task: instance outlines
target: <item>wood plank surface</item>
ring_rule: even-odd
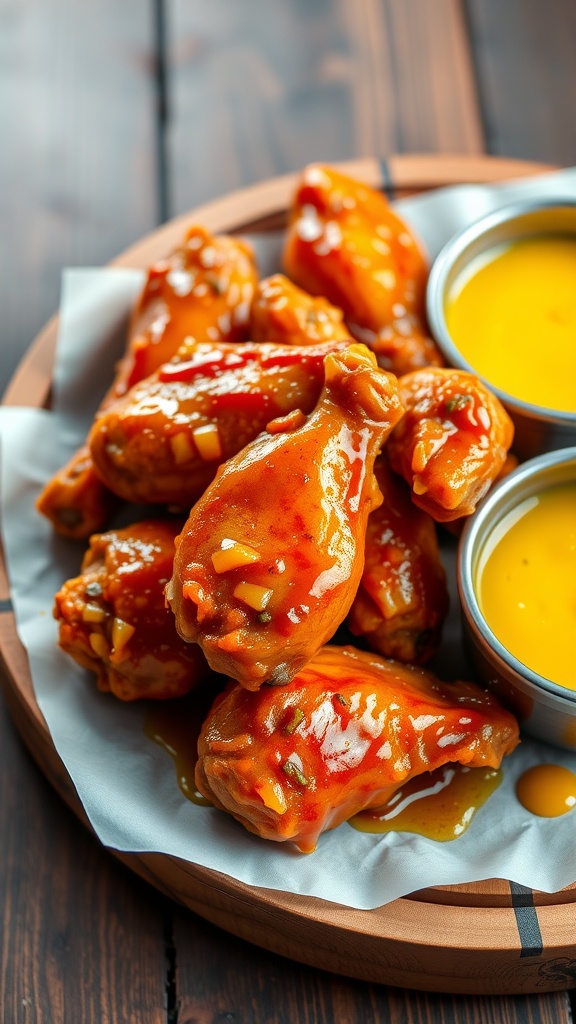
[[[101,264],[152,227],[156,219],[153,50],[150,15],[142,0],[81,0],[1,0],[0,5],[0,224],[0,391],[41,325],[57,309],[61,267],[72,264]],[[2,703],[0,717],[0,1019],[7,1024],[96,1024],[134,1021],[155,1024],[165,1021],[165,903],[113,860],[85,832],[42,777],[19,742]]]
[[[473,997],[418,992],[358,982],[292,962],[260,950],[176,909],[173,934],[176,952],[175,999],[179,1024],[209,1024],[227,1021],[254,1024],[269,1022],[276,1024],[408,1024],[558,1024],[570,1021],[568,994],[563,992],[537,996]]]
[[[488,152],[544,161],[569,166],[576,164],[576,132],[574,126],[574,111],[576,100],[576,4],[571,0],[548,0],[544,5],[538,0],[465,0],[472,50],[477,71],[479,101],[482,112]]]
[[[148,8],[141,0],[30,0],[0,0],[0,223],[3,229],[0,250],[0,307],[1,313],[0,382],[4,384],[43,323],[58,308],[61,269],[68,265],[101,265],[156,224],[154,133],[155,107],[151,20]]]
[[[71,1024],[97,1024],[137,1020],[141,1024],[160,1024],[165,1020],[163,1009],[166,975],[163,927],[166,912],[161,898],[100,849],[55,794],[21,746],[2,706],[0,710],[0,814],[3,825],[0,840],[2,867],[0,874],[0,941],[2,972],[0,979],[1,1018],[3,1022],[65,1022]]]
[[[480,152],[487,142],[491,152],[576,164],[573,124],[574,66],[575,6],[558,0],[541,5],[534,0],[300,0],[271,4],[266,0],[212,0],[205,4],[165,0],[168,48],[167,172],[174,214],[239,186],[297,168],[312,159],[334,160],[399,151]],[[132,1024],[208,1024],[229,1021],[245,1024],[432,1022],[569,1024],[570,1012],[567,993],[499,999],[428,995],[358,983],[295,964],[243,943],[160,897],[119,865],[89,837],[52,792],[19,743],[2,707],[0,713],[0,904],[2,911],[0,962],[0,1016],[10,1024]],[[154,129],[158,103],[151,2],[131,0],[0,0],[0,137],[8,142],[0,157],[0,312],[0,387],[38,329],[57,306],[60,268],[67,264],[103,263],[153,226],[156,218],[161,134]]]
[[[213,0],[207,5],[191,4],[184,0],[168,0],[167,21],[171,60],[169,150],[173,213],[178,213],[216,195],[263,178],[299,168],[313,160],[331,161],[366,155],[385,156],[394,152],[480,152],[484,144],[467,35],[458,0],[328,0],[271,5],[267,0]]]

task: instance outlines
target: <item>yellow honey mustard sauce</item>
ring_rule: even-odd
[[[444,311],[449,332],[461,354],[479,375],[511,396],[556,411],[576,412],[576,239],[565,236],[543,236],[523,239],[491,250],[474,259],[456,278],[446,298]]]
[[[576,482],[550,488],[524,500],[501,520],[489,537],[481,553],[474,583],[481,612],[497,639],[519,661],[548,680],[576,691]]]
[[[516,787],[516,794],[521,804],[529,811],[537,816],[548,817],[557,817],[567,813],[573,809],[576,804],[576,774],[565,767],[553,764],[540,764],[527,769],[519,778]]]

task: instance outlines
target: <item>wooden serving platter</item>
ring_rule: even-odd
[[[556,894],[543,894],[502,880],[424,889],[375,910],[362,911],[310,897],[251,887],[215,871],[160,854],[112,853],[153,885],[203,917],[246,940],[304,963],[364,980],[424,990],[456,993],[505,994],[559,990],[576,987],[576,884]],[[247,188],[196,209],[158,229],[114,260],[112,265],[145,268],[177,245],[187,225],[197,221],[213,231],[263,233],[283,226],[297,175],[291,174]],[[17,637],[7,576],[0,551],[0,651],[6,671],[5,697],[16,727],[47,778],[86,826],[90,826],[71,780],[56,751],[34,695],[26,654]],[[487,183],[545,172],[544,165],[488,157],[401,155],[382,161],[367,158],[340,165],[342,169],[395,197],[457,183]],[[45,406],[49,400],[57,325],[56,317],[43,330],[20,365],[4,397],[5,405]]]

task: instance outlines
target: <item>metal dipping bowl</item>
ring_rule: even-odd
[[[457,277],[472,260],[491,249],[527,237],[556,235],[576,237],[576,200],[549,199],[545,200],[525,200],[502,208],[484,217],[452,238],[439,254],[432,267],[427,288],[427,311],[430,329],[448,364],[475,373],[499,398],[511,416],[515,427],[514,451],[522,459],[556,449],[576,445],[576,413],[554,410],[529,403],[502,391],[481,375],[465,360],[449,334],[445,316],[445,299]],[[543,359],[547,354],[543,345]]]
[[[493,490],[466,524],[459,545],[457,574],[466,649],[482,680],[520,720],[521,727],[533,736],[569,750],[576,750],[576,692],[558,684],[531,670],[511,654],[495,636],[482,614],[476,594],[475,585],[480,559],[488,538],[504,517],[524,500],[551,487],[576,481],[576,446],[542,455],[525,463],[507,477]]]

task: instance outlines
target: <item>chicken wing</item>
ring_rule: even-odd
[[[128,501],[172,504],[188,510],[212,480],[219,464],[232,456],[264,430],[269,421],[297,409],[309,414],[317,402],[324,380],[324,359],[329,353],[343,350],[348,345],[345,340],[304,347],[246,343],[197,342],[189,338],[180,349],[176,361],[167,363],[155,374],[144,380],[96,418],[89,440],[92,457],[98,473],[110,489]]]
[[[343,312],[321,296],[315,298],[298,287],[282,274],[276,274],[259,282],[252,304],[250,319],[250,334],[253,341],[293,345],[316,345],[322,342],[345,339],[351,344],[353,340],[343,320]]]
[[[392,468],[404,477],[412,489],[412,501],[437,521],[446,522],[471,514],[503,467],[513,438],[513,424],[500,402],[473,374],[458,370],[432,367],[405,375],[398,384],[407,412],[389,440],[387,452]]]
[[[119,365],[111,397],[116,397],[157,370],[161,365],[173,357],[186,337],[193,336],[197,341],[236,342],[247,339],[250,307],[257,282],[257,271],[251,247],[245,241],[223,235],[213,236],[202,227],[194,226],[188,232],[182,245],[167,259],[159,261],[150,268],[144,288],[132,314],[127,353]]]
[[[133,386],[175,355],[183,340],[190,335],[200,341],[208,339],[234,342],[242,340],[247,336],[249,310],[257,280],[257,272],[250,246],[238,239],[211,235],[203,228],[192,226],[181,246],[168,258],[151,266],[144,288],[132,314],[126,353],[117,368],[115,379],[101,405],[103,410]],[[105,525],[115,500],[97,474],[87,449],[83,447],[48,483],[37,500],[37,509],[49,519],[58,533],[71,538],[85,538]]]
[[[348,628],[355,635],[364,636],[371,648],[388,657],[415,664],[423,664],[435,654],[440,642],[442,626],[448,611],[449,599],[445,571],[441,561],[435,524],[431,517],[412,503],[410,490],[403,480],[391,471],[384,453],[376,460],[374,469],[377,482],[383,496],[383,503],[369,515],[366,537],[365,564],[360,585],[347,619]]]
[[[395,377],[377,368],[375,358],[364,346],[352,345],[340,354],[328,355],[325,361],[325,386],[315,411],[306,419],[301,412],[270,424],[267,431],[221,467],[212,485],[195,505],[177,544],[173,578],[166,590],[182,637],[200,643],[211,666],[254,690],[264,682],[286,683],[333,633],[347,613],[361,578],[367,515],[381,500],[372,472],[374,458],[402,412]]]
[[[326,646],[286,687],[262,687],[256,694],[236,685],[217,697],[200,733],[196,774],[196,787],[220,809],[228,811],[250,831],[270,840],[293,841],[303,853],[314,851],[320,833],[335,827],[362,809],[381,807],[404,781],[451,761],[472,767],[498,768],[503,757],[518,745],[518,724],[511,714],[501,707],[495,697],[469,682],[443,683],[429,672],[348,648]]]
[[[334,170],[323,166],[311,165],[305,170],[296,194],[293,215],[283,255],[283,266],[290,278],[313,295],[324,295],[343,311],[352,334],[375,351],[380,366],[399,375],[429,364],[442,365],[443,359],[425,327],[425,295],[428,267],[419,245],[408,226],[391,208],[381,193]]]
[[[184,695],[211,673],[199,648],[186,643],[177,636],[173,615],[165,606],[164,587],[172,572],[175,536],[181,524],[154,520],[148,520],[128,527],[93,536],[83,560],[81,574],[65,583],[55,598],[54,616],[59,621],[59,646],[81,665],[96,673],[98,688],[126,701],[140,698],[164,699]]]

